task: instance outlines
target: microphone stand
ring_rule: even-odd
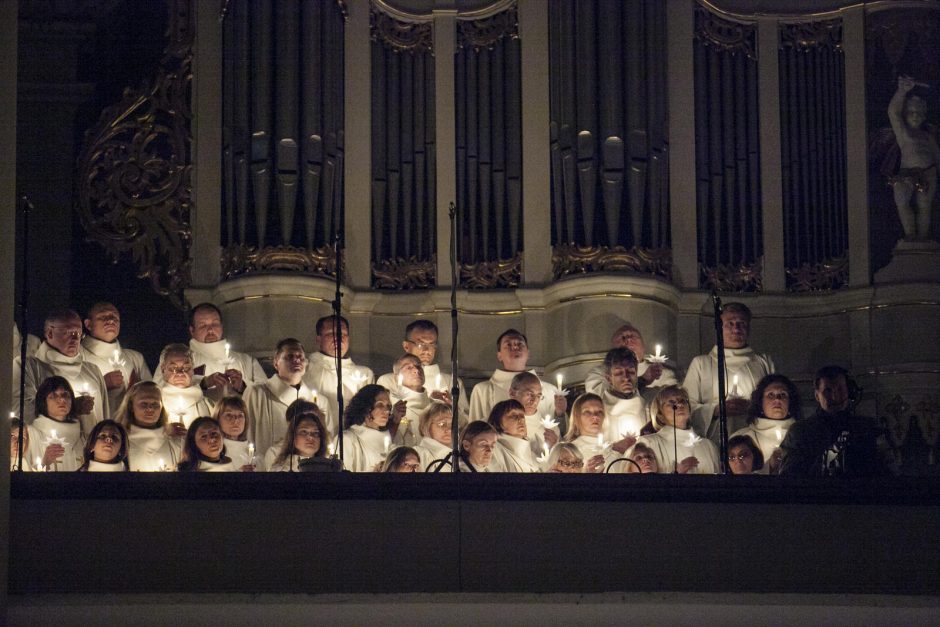
[[[341,235],[339,222],[337,220],[334,238],[334,254],[336,266],[335,271],[335,297],[332,303],[333,313],[333,319],[335,364],[337,381],[337,405],[338,409],[337,424],[337,432],[340,467],[343,468],[344,456],[344,444],[342,435],[344,427],[344,404],[342,378],[342,328],[341,313],[342,295],[341,291],[342,277],[342,254],[340,246],[340,239]]]
[[[620,457],[610,462],[606,467],[605,474],[609,474],[612,467],[617,464],[623,462],[628,462],[634,466],[641,475],[642,473],[642,469],[637,462],[632,459],[628,457]]]
[[[458,403],[460,395],[458,373],[458,320],[457,299],[458,277],[457,246],[457,209],[453,200],[449,206],[450,232],[450,245],[451,289],[451,306],[452,340],[451,350],[452,384],[451,394],[453,419],[452,424],[452,460],[452,472],[459,472],[459,460],[460,448],[459,437]]]
[[[712,296],[714,311],[714,321],[716,338],[717,360],[719,424],[719,442],[721,469],[723,475],[731,474],[728,462],[728,433],[726,399],[726,370],[722,322],[721,318],[722,310],[721,300],[713,289]]]
[[[674,474],[679,474],[678,469],[678,449],[677,445],[678,435],[677,430],[676,419],[677,409],[675,404],[672,405],[673,413],[673,423],[674,449]]]
[[[25,377],[28,334],[27,323],[29,288],[28,273],[29,229],[29,212],[34,209],[33,205],[25,194],[20,198],[20,204],[22,211],[23,231],[22,238],[20,308],[20,383],[18,441],[18,451],[17,470],[23,472],[23,449],[25,425]]]

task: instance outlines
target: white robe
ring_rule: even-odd
[[[436,391],[451,391],[452,385],[451,375],[442,373],[439,364],[431,364],[422,367],[425,375],[425,389],[430,393]],[[460,398],[458,402],[458,424],[462,427],[469,421],[470,401],[462,380],[458,377],[458,385],[460,392]],[[390,390],[397,388],[397,376],[393,373],[386,373],[379,377],[376,383]],[[440,377],[440,387],[437,386],[437,377]]]
[[[393,406],[403,399],[406,403],[406,413],[396,433],[393,443],[397,446],[405,446],[414,447],[421,439],[419,428],[421,417],[431,406],[432,401],[425,391],[415,391],[403,386],[399,388],[396,381],[393,388],[389,388],[390,401]]]
[[[326,415],[328,424],[325,426],[333,438],[338,432],[338,421],[337,382],[335,362],[335,358],[319,352],[315,352],[308,355],[309,362],[303,381],[311,390],[316,392],[319,405]],[[364,366],[357,366],[349,357],[342,359],[343,396],[344,408],[348,406],[350,400],[358,390],[374,381],[374,376],[372,370]]]
[[[31,334],[27,334],[26,356],[28,357],[33,356],[41,343],[41,339],[36,336]],[[12,345],[15,358],[16,360],[20,356],[22,337],[15,321],[13,327],[13,338]]]
[[[272,464],[268,471],[275,472],[299,472],[299,466],[302,461],[309,458],[299,456],[299,455],[294,454],[279,463],[274,463],[272,458]]]
[[[501,433],[498,437],[494,453],[494,461],[502,472],[540,472],[542,469],[533,452],[529,440]]]
[[[447,457],[452,451],[451,447],[443,444],[429,437],[425,436],[421,440],[414,448],[418,452],[420,465],[419,472],[427,472],[428,465],[435,461]],[[446,463],[440,472],[449,472],[452,468]]]
[[[470,411],[471,420],[487,421],[491,410],[497,403],[509,399],[509,389],[513,378],[520,373],[496,369],[489,379],[475,385],[471,392]],[[545,381],[541,381],[542,389],[542,398],[536,412],[541,416],[549,415],[554,416],[554,398],[558,390],[554,385]],[[536,374],[534,370],[529,370],[531,374]]]
[[[169,415],[170,422],[179,423],[181,415],[183,424],[188,428],[195,419],[202,416],[210,416],[212,412],[212,406],[199,385],[195,383],[186,388],[181,388],[171,385],[164,385],[160,388],[164,407]]]
[[[123,462],[110,463],[106,463],[90,460],[87,471],[92,472],[122,472],[126,470],[125,466]]]
[[[240,470],[243,466],[250,464],[253,456],[249,454],[249,441],[233,440],[226,438],[224,439],[225,455],[231,459],[236,470]]]
[[[390,448],[386,449],[386,443],[390,441],[388,432],[369,428],[362,425],[352,425],[349,429],[343,430],[344,464],[345,469],[354,472],[371,472],[375,470],[376,466],[385,460],[387,453]]]
[[[29,446],[27,456],[33,463],[37,459],[42,459],[49,444],[53,429],[65,450],[57,462],[46,467],[46,471],[76,471],[84,461],[83,449],[86,441],[86,435],[82,430],[82,424],[78,422],[61,422],[40,414],[27,428],[29,432]]]
[[[584,463],[583,472],[587,472],[587,464],[590,459],[598,454],[604,456],[604,464],[599,472],[604,473],[610,463],[622,456],[612,449],[610,442],[605,441],[603,445],[598,445],[598,437],[595,435],[581,435],[570,442],[578,448],[582,455]],[[612,470],[612,472],[619,470],[616,465]]]
[[[713,347],[709,353],[695,357],[690,364],[683,386],[690,396],[692,413],[691,424],[695,431],[717,442],[718,436],[718,421],[713,417],[718,397],[717,360],[717,347]],[[732,383],[734,375],[738,375],[738,382],[735,396],[749,400],[752,392],[763,377],[776,371],[774,363],[768,355],[756,353],[751,347],[737,349],[725,349],[726,377],[726,395],[733,396]],[[728,433],[734,432],[744,425],[744,416],[729,416]]]
[[[649,403],[662,387],[678,384],[675,368],[664,365],[661,375],[648,385],[643,386],[640,392],[645,401]],[[585,391],[601,395],[607,387],[606,373],[603,363],[589,371],[585,379]],[[645,360],[639,362],[637,369],[638,376],[642,377],[651,365]]]
[[[605,412],[604,431],[606,441],[617,442],[627,435],[639,436],[642,429],[648,422],[648,417],[646,403],[643,397],[639,394],[634,394],[632,398],[626,399],[615,396],[610,393],[609,389],[605,389],[602,393]]]
[[[226,461],[213,462],[205,460],[200,460],[197,469],[200,472],[236,472],[240,471],[240,467],[235,465],[230,459]]]
[[[25,395],[24,414],[27,424],[35,417],[35,404],[36,390],[46,378],[56,375],[64,377],[70,384],[76,397],[81,396],[85,390],[95,399],[92,414],[78,416],[86,433],[98,422],[110,416],[107,390],[102,376],[97,367],[85,361],[80,350],[74,358],[67,356],[43,342],[36,351],[35,357],[27,357],[25,372]],[[18,359],[13,374],[13,411],[19,414],[20,385]]]
[[[273,444],[284,437],[287,431],[286,411],[289,405],[300,398],[313,402],[313,392],[302,382],[299,388],[294,388],[275,374],[261,384],[252,386],[247,391],[244,399],[248,409],[249,439],[255,443],[256,451],[266,452]]]
[[[226,340],[209,343],[200,342],[191,338],[188,345],[193,353],[194,369],[197,373],[194,377],[194,383],[199,383],[203,377],[216,373],[223,373],[228,369],[234,369],[241,372],[244,382],[248,385],[265,381],[267,377],[258,360],[250,355],[232,350],[228,351],[230,364],[226,364],[225,349]],[[207,391],[209,396],[216,401],[226,394],[230,395],[235,393],[226,387],[226,389]],[[163,361],[161,360],[154,374],[153,380],[161,386],[164,382],[162,371]]]
[[[527,439],[534,456],[539,457],[547,454],[551,447],[547,445],[544,434],[546,430],[542,422],[543,418],[540,414],[525,415],[527,434]],[[558,428],[556,427],[551,430],[558,436],[557,440],[560,441],[560,436]]]
[[[152,381],[152,374],[140,352],[129,349],[123,348],[118,340],[108,343],[88,335],[82,339],[82,351],[85,361],[97,366],[103,376],[115,370],[120,370],[124,379],[124,385],[108,391],[109,405],[112,416],[116,413],[125,395],[134,372],[140,381]],[[120,359],[125,362],[123,366],[117,368],[113,363],[115,356],[115,351],[119,351]]]
[[[642,436],[638,439],[638,443],[646,444],[656,454],[659,474],[669,474],[675,472],[676,452],[680,462],[690,456],[696,457],[700,464],[689,472],[692,474],[715,474],[721,471],[718,448],[714,443],[707,439],[699,437],[692,429],[677,430],[667,425],[654,434]],[[627,451],[626,457],[633,458],[633,448]],[[678,433],[678,442],[675,438]]]
[[[131,425],[128,429],[128,458],[131,471],[157,472],[162,470],[174,471],[181,457],[182,443],[181,439],[167,433],[164,427],[159,426],[152,429]],[[161,460],[164,467],[161,469]]]
[[[754,422],[735,432],[730,436],[745,435],[751,438],[761,451],[764,457],[764,466],[756,474],[769,474],[769,463],[774,451],[779,448],[789,429],[795,421],[792,417],[781,420],[776,420],[763,417],[757,417]]]

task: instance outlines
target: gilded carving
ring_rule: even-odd
[[[522,272],[522,253],[520,252],[510,259],[491,261],[484,261],[473,264],[460,263],[460,285],[468,289],[509,288],[517,287],[521,284]]]
[[[757,60],[756,35],[756,26],[724,19],[716,15],[701,5],[697,5],[695,12],[695,36],[703,45],[713,47],[720,52],[727,52],[733,54],[744,54],[749,58]]]
[[[222,251],[221,263],[223,280],[245,275],[277,272],[296,273],[327,278],[336,278],[335,252],[331,245],[312,249],[284,246],[269,246],[261,248],[239,244],[231,244]]]
[[[374,3],[370,6],[370,23],[371,39],[384,45],[395,52],[424,53],[433,53],[433,34],[432,21],[406,21],[395,18],[378,9]]]
[[[841,49],[843,37],[842,19],[826,20],[826,21],[783,24],[779,28],[780,48],[792,48],[802,51],[806,51],[814,49]]]
[[[190,210],[192,199],[190,151],[191,137],[190,126],[189,85],[192,75],[193,16],[189,0],[175,0],[169,3],[169,41],[155,77],[138,89],[125,89],[122,101],[103,110],[96,125],[86,133],[85,146],[78,160],[78,210],[81,222],[90,238],[102,245],[115,262],[125,253],[130,253],[141,278],[148,278],[155,291],[170,298],[178,306],[183,306],[183,290],[191,283],[189,249],[191,241]]]
[[[491,49],[504,38],[519,39],[518,18],[517,6],[514,4],[505,10],[488,17],[476,19],[458,19],[457,26],[457,49],[469,47],[478,52],[484,49]]]
[[[606,272],[648,274],[671,279],[672,258],[670,249],[654,249],[634,247],[629,250],[621,246],[580,246],[573,244],[562,244],[554,247],[552,257],[553,273],[556,280],[569,275]]]
[[[758,292],[762,290],[762,261],[760,260],[752,264],[734,264],[720,265],[713,267],[701,267],[703,282],[703,287],[723,292]]]
[[[815,264],[804,263],[799,268],[786,268],[788,290],[796,292],[834,290],[848,286],[849,270],[849,263],[847,254],[838,258],[826,260]]]
[[[433,288],[436,284],[436,259],[424,260],[418,260],[415,256],[406,259],[400,258],[379,261],[372,263],[373,287],[377,289],[405,290]]]

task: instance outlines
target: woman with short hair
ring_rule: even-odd
[[[577,446],[569,442],[558,442],[551,450],[546,463],[549,473],[582,473],[584,468],[584,458]]]
[[[200,416],[191,423],[183,447],[182,458],[178,466],[178,472],[229,472],[239,470],[227,456],[221,429],[217,421],[209,416]]]
[[[227,396],[222,398],[213,410],[212,417],[218,422],[222,432],[227,456],[231,458],[234,465],[241,471],[250,472],[255,470],[256,466],[254,444],[247,439],[248,427],[248,411],[246,403],[240,396]]]
[[[685,474],[714,474],[720,472],[720,467],[718,450],[714,443],[696,434],[690,426],[691,410],[689,395],[682,387],[674,385],[661,388],[649,407],[653,423],[657,431],[653,434],[641,436],[637,441],[654,451],[658,464],[658,472],[662,474],[672,473]],[[626,456],[633,457],[634,446]]]
[[[118,422],[108,419],[96,424],[89,435],[83,450],[84,462],[77,470],[92,472],[120,472],[129,470],[128,457],[128,444],[126,431]]]
[[[182,440],[186,433],[182,425],[170,425],[166,410],[163,405],[160,387],[153,381],[141,381],[130,387],[116,414],[116,419],[127,432],[129,466],[131,471],[175,471],[181,456]]]
[[[464,472],[497,472],[492,463],[498,435],[496,429],[486,421],[471,421],[461,430],[459,438],[460,460],[460,470]]]
[[[453,422],[453,414],[450,406],[439,402],[432,402],[428,408],[420,416],[418,430],[422,440],[414,448],[419,457],[421,472],[427,472],[433,462],[446,458],[451,455],[453,438],[452,432]]]
[[[86,439],[81,422],[76,412],[74,391],[67,380],[60,376],[52,376],[45,379],[37,388],[35,400],[35,419],[27,428],[29,432],[29,460],[40,460],[40,466],[49,471],[76,471],[84,460],[83,449]]]
[[[752,393],[745,427],[733,433],[732,437],[742,435],[750,437],[760,450],[763,458],[767,463],[760,468],[759,474],[777,474],[782,457],[780,446],[788,431],[795,422],[801,419],[801,406],[798,391],[794,383],[782,374],[771,374],[762,378]]]
[[[735,475],[753,474],[761,469],[764,465],[764,460],[762,452],[750,437],[746,435],[735,435],[730,438],[728,442],[728,461],[731,472]]]
[[[382,466],[382,472],[405,473],[415,473],[421,471],[418,453],[413,447],[401,446],[391,451]]]

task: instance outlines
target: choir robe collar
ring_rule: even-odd
[[[313,393],[305,383],[301,382],[299,387],[292,386],[275,374],[270,377],[265,383],[266,386],[276,399],[285,406],[288,406],[295,401],[301,399],[309,400],[313,398]]]
[[[168,384],[160,386],[164,405],[172,423],[181,412],[185,415],[184,420],[187,428],[192,421],[201,414],[199,404],[203,403],[206,410],[210,407],[201,387],[197,384],[193,384],[185,388],[178,387]]]
[[[52,430],[56,430],[56,436],[64,440],[64,447],[67,451],[83,440],[83,436],[80,421],[69,422],[59,421],[40,414],[33,421],[32,426],[37,429],[47,438],[51,437]],[[41,442],[43,450],[45,448],[45,444]]]
[[[779,446],[789,429],[795,421],[793,418],[786,418],[781,420],[777,420],[764,417],[757,417],[755,421],[747,426],[747,429],[757,432],[763,437],[776,441],[776,446]],[[776,433],[779,429],[779,435]]]
[[[221,362],[225,360],[225,346],[227,342],[223,338],[215,342],[207,343],[201,342],[195,339],[191,338],[189,342],[190,349],[196,354],[206,356],[210,361]],[[235,356],[230,349],[230,358]]]
[[[213,462],[208,460],[200,459],[197,470],[201,472],[234,472],[239,470],[230,458],[222,456],[218,462]]]
[[[159,426],[152,428],[133,425],[128,430],[128,437],[129,445],[132,441],[134,446],[143,449],[148,455],[152,455],[161,449],[167,441],[169,437],[164,426]],[[165,460],[169,463],[175,460]]]
[[[529,441],[524,439],[502,433],[498,437],[497,442],[503,447],[502,452],[506,461],[506,472],[539,472],[540,468],[539,464],[534,455]]]
[[[495,369],[490,377],[490,381],[500,388],[508,391],[513,378],[521,372],[514,372],[501,369]],[[529,370],[530,373],[535,374],[534,370]]]
[[[336,358],[318,351],[308,354],[308,371],[313,367],[336,373]],[[358,367],[349,356],[341,359],[341,366],[345,374],[346,371]]]
[[[90,472],[122,472],[126,470],[125,464],[121,461],[110,463],[99,462],[94,460],[90,460],[87,469]]]
[[[82,366],[84,362],[84,358],[81,349],[74,357],[70,357],[57,350],[44,341],[40,345],[35,354],[35,358],[53,367],[56,373],[64,377],[70,381],[78,381],[81,377]],[[78,390],[72,390],[76,395],[80,394]]]
[[[598,446],[598,435],[581,435],[571,441],[582,453],[585,463],[592,457],[596,455],[603,455],[607,457],[609,450],[606,440],[602,446]]]
[[[112,342],[106,342],[87,334],[82,340],[82,348],[96,357],[106,362],[110,360],[114,357],[114,350],[123,351],[119,339]]]
[[[430,452],[434,459],[440,459],[450,454],[452,450],[450,446],[441,443],[428,436],[424,436],[418,445]],[[424,471],[423,467],[421,470]]]

